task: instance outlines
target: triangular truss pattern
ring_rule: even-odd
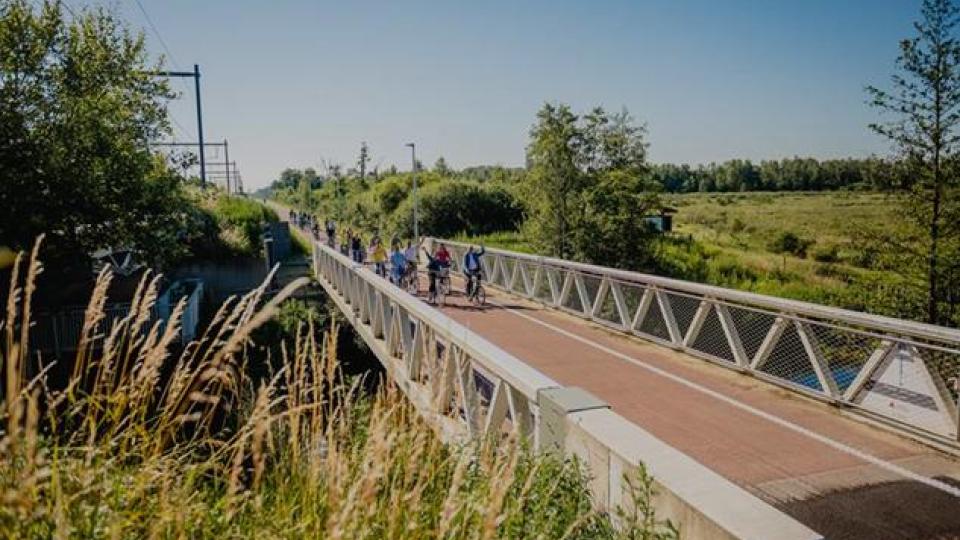
[[[318,246],[314,258],[315,270],[321,283],[384,365],[391,377],[425,417],[434,420],[430,423],[446,437],[502,437],[511,431],[532,439],[535,432],[535,394],[526,394],[485,366],[485,358],[471,354],[469,337],[450,333],[449,324],[433,321],[428,315],[415,315],[416,310],[409,302],[420,304],[398,289],[332,250]],[[512,286],[532,295],[540,279],[550,282],[540,270],[527,265],[484,257],[484,271],[497,278],[500,286]],[[462,252],[453,247],[455,265],[459,264]]]
[[[766,300],[762,307],[745,302],[714,287],[664,285],[665,280],[651,280],[639,273],[634,280],[617,271],[491,249],[487,271],[491,286],[715,362],[831,402],[844,403],[955,440],[959,438],[957,404],[960,399],[960,339],[944,341],[936,335],[923,340],[910,333],[890,332],[888,323],[872,328],[863,315],[847,321],[838,309],[836,317],[798,313],[786,307],[779,309],[777,299]],[[892,384],[888,374],[891,363],[898,369],[911,369],[912,379]],[[933,419],[921,420],[919,409],[912,417],[904,412],[919,402],[930,408]],[[882,391],[895,397],[886,397],[886,410],[872,405]]]

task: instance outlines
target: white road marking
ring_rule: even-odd
[[[960,489],[944,482],[918,474],[859,449],[838,441],[740,401],[703,386],[591,340],[521,312],[488,298],[487,302],[500,307],[515,315],[540,325],[560,334],[668,379],[721,401],[746,412],[817,441],[902,477],[918,482],[960,498]]]

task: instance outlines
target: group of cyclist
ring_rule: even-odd
[[[392,239],[389,250],[379,234],[375,233],[366,246],[360,233],[349,228],[341,230],[338,238],[337,222],[328,218],[323,224],[327,245],[333,248],[339,247],[340,252],[359,264],[371,263],[375,272],[400,287],[416,293],[418,286],[417,266],[418,258],[418,247],[411,241],[402,242],[397,238]],[[451,253],[443,243],[438,243],[432,253],[423,248],[427,262],[426,266],[429,284],[427,300],[431,303],[436,303],[439,293],[446,294],[450,293],[450,281]],[[482,291],[482,269],[481,258],[486,252],[482,246],[477,250],[471,245],[463,256],[462,267],[466,283],[465,292],[468,299],[482,303],[483,299],[478,297]],[[321,220],[309,213],[290,210],[290,221],[296,226],[312,233],[316,240],[322,240],[320,233]]]

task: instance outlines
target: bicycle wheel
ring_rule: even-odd
[[[478,284],[473,299],[476,304],[481,306],[485,304],[486,299],[484,287]]]
[[[406,281],[406,289],[410,294],[417,295],[419,291],[418,279],[416,274],[412,274],[407,276]]]

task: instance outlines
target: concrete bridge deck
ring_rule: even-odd
[[[473,307],[457,292],[447,298],[442,312],[562,384],[582,387],[609,403],[616,411],[658,438],[829,538],[960,538],[960,461],[942,452],[844,415],[840,410],[678,352],[617,333],[595,324],[489,288],[487,306]]]

